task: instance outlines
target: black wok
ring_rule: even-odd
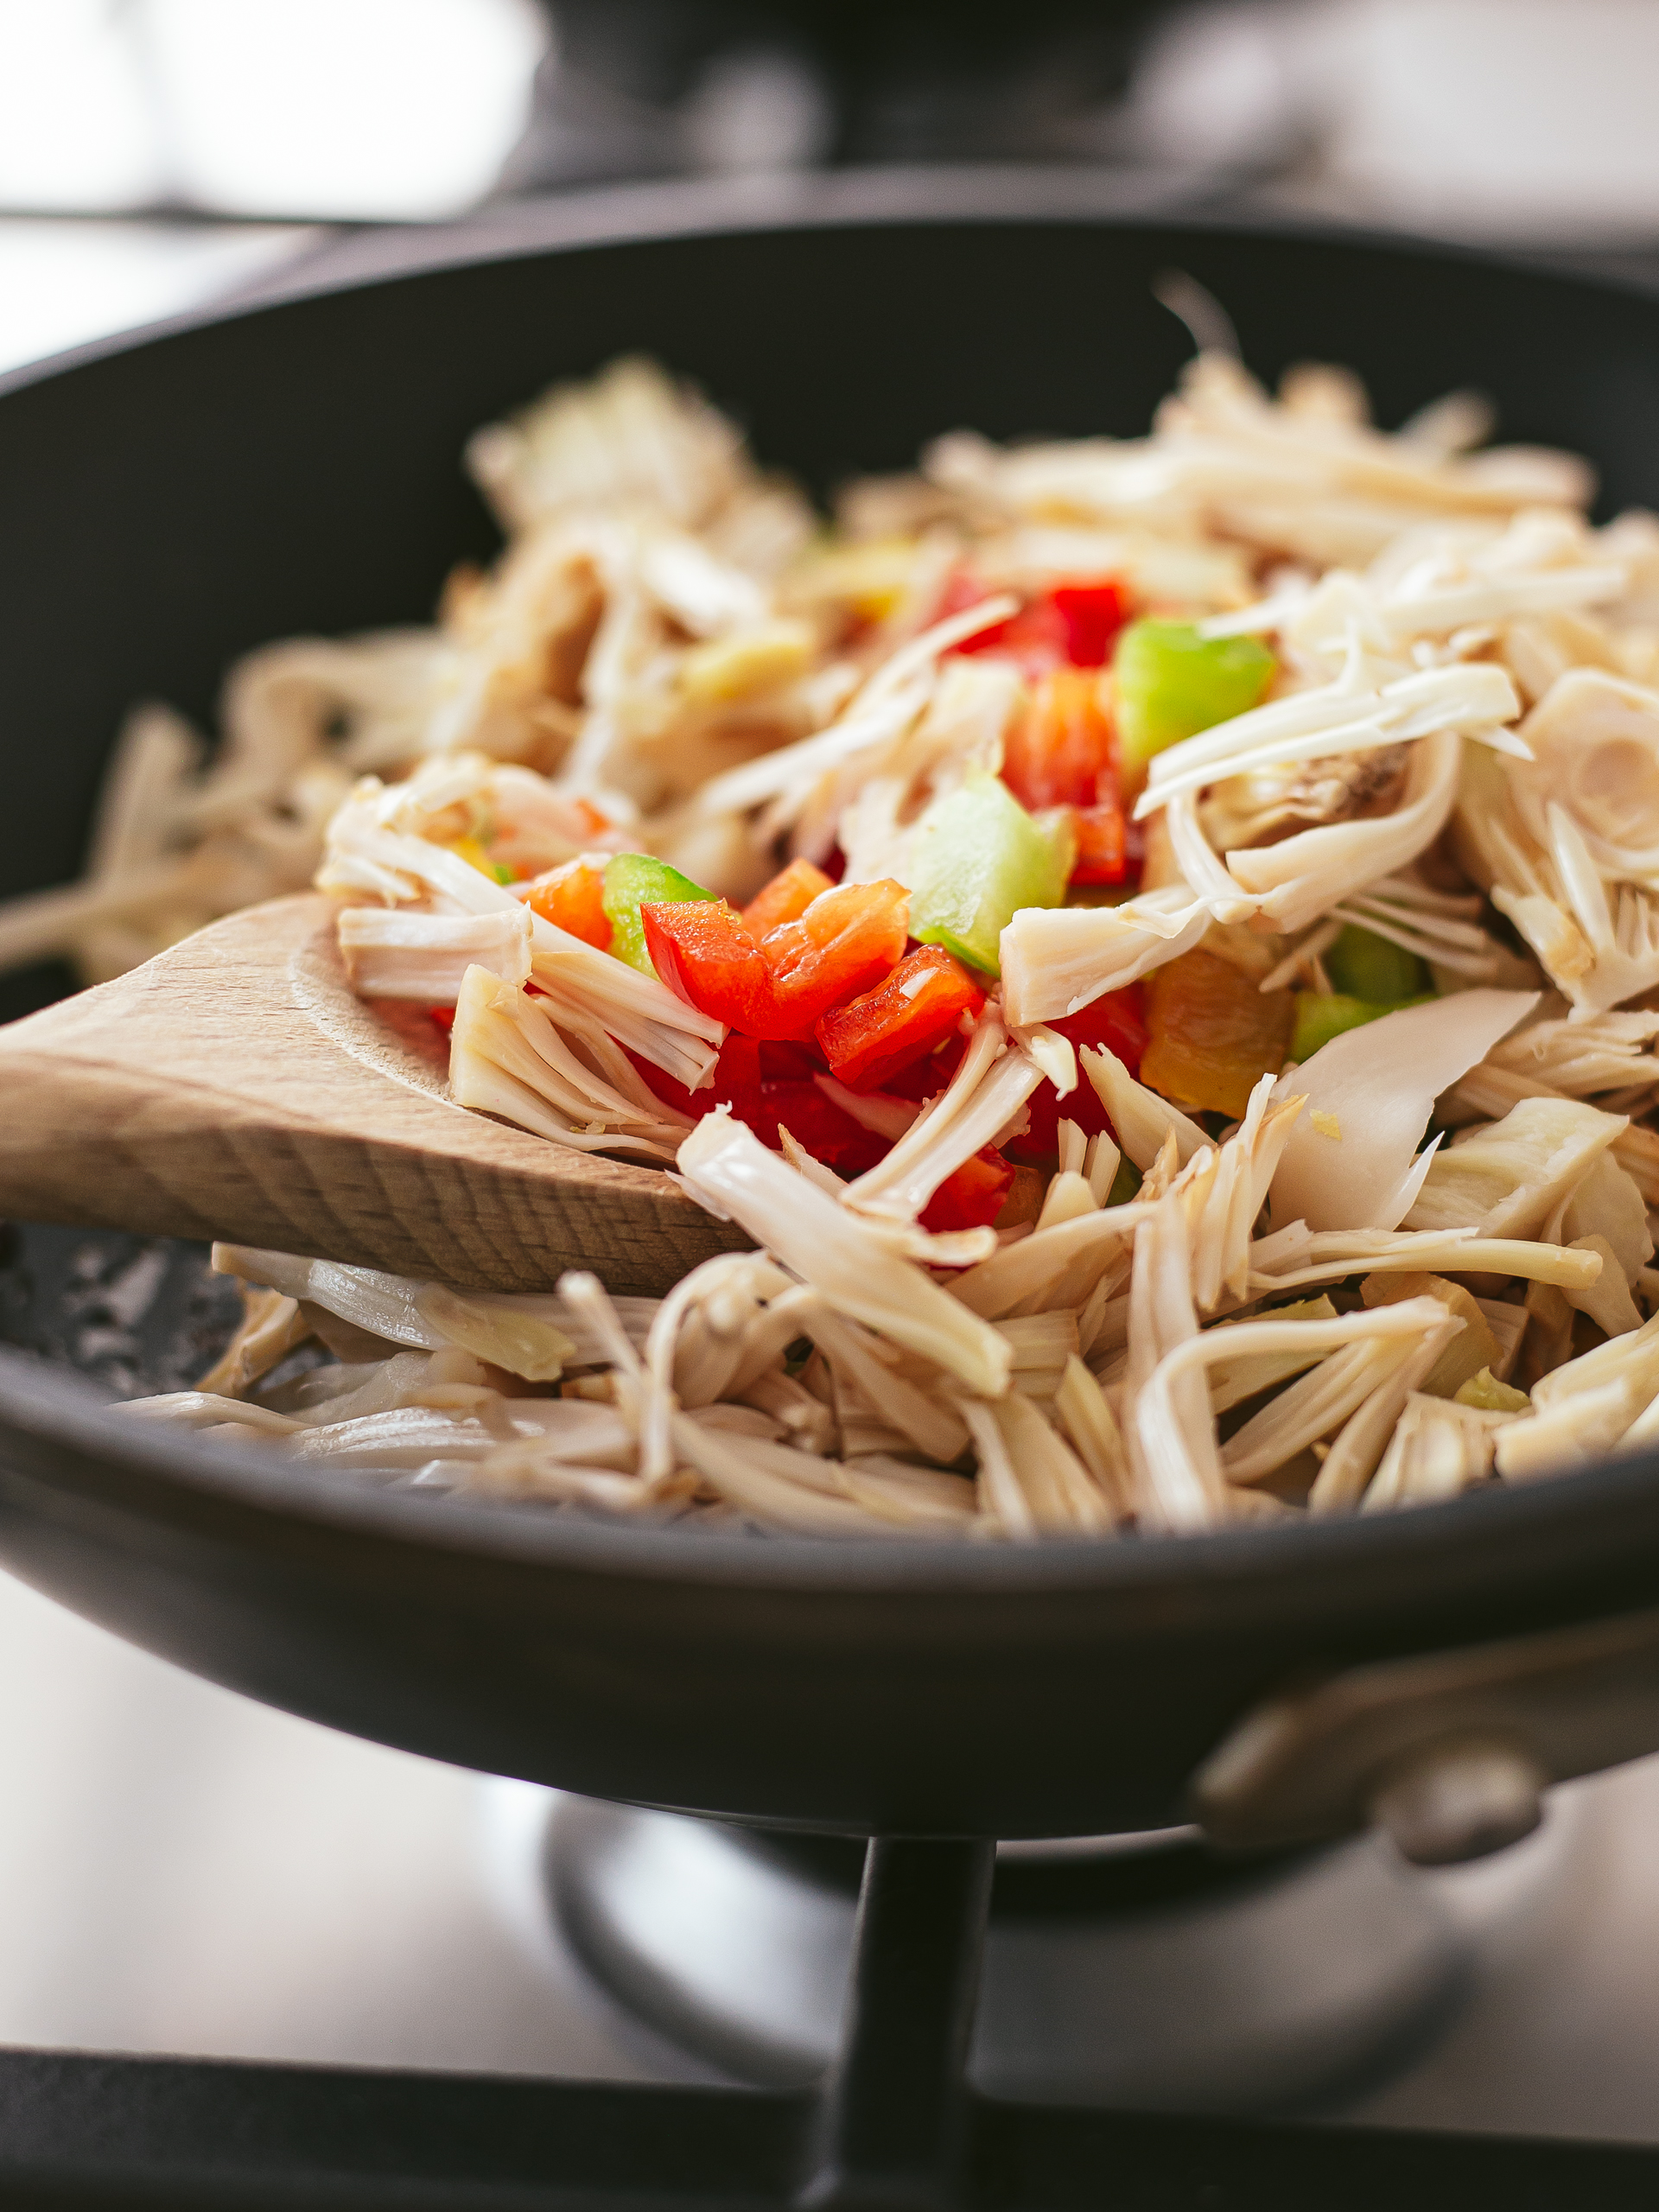
[[[776,220],[682,196],[628,216],[645,234],[538,245],[181,324],[0,381],[0,733],[8,803],[0,823],[0,891],[17,892],[73,873],[104,754],[128,702],[156,695],[203,716],[232,658],[269,637],[423,619],[450,563],[493,542],[456,459],[467,431],[550,380],[640,348],[691,374],[749,425],[760,453],[822,486],[854,467],[902,465],[932,433],[968,423],[995,435],[1141,428],[1190,347],[1149,284],[1179,265],[1220,296],[1263,374],[1308,356],[1357,365],[1387,421],[1460,384],[1493,394],[1506,435],[1581,448],[1602,468],[1606,507],[1659,500],[1659,302],[1634,290],[1446,252],[1332,238],[1098,219],[1071,185],[1001,187],[933,181],[830,188]],[[1374,1519],[1258,1527],[1197,1538],[987,1548],[702,1536],[377,1490],[122,1419],[79,1378],[14,1351],[0,1354],[0,1560],[27,1580],[135,1641],[223,1683],[371,1738],[600,1796],[852,1831],[1055,1836],[1179,1819],[1192,1772],[1255,1700],[1309,1675],[1634,1614],[1659,1596],[1659,1456]],[[9,1014],[63,987],[43,972],[10,984]]]

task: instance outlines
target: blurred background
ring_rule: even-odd
[[[0,0],[0,368],[261,278],[351,226],[449,223],[594,184],[899,163],[1068,165],[1186,207],[1224,201],[1560,253],[1638,258],[1659,246],[1659,135],[1649,127],[1649,88],[1659,71],[1659,11],[1647,0],[1032,0],[1016,8],[960,0]]]

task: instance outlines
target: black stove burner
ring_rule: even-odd
[[[989,2095],[1012,2102],[1319,2117],[1432,2041],[1465,1997],[1478,1955],[1497,1930],[1527,1922],[1575,1871],[1573,1809],[1558,1807],[1548,1829],[1471,1894],[1402,1863],[1384,1838],[1251,1853],[1219,1852],[1194,1829],[1014,1844],[998,1852],[969,2077]],[[805,2088],[823,2078],[841,2045],[865,1846],[850,1839],[789,1834],[561,1795],[552,1804],[540,1844],[538,1875],[561,1941],[614,2012],[616,2031],[654,2065],[664,2041],[741,2083],[774,2089]]]
[[[570,2083],[12,2051],[0,2054],[0,2203],[57,2212],[1647,2212],[1659,2196],[1659,2152],[1623,2147],[1047,2108],[979,2097],[963,2081],[994,1859],[988,1842],[875,1841],[867,1854],[847,2040],[821,2089],[800,2094]]]

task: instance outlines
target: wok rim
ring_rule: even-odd
[[[415,281],[442,271],[613,246],[844,227],[1047,223],[1261,238],[1418,257],[1452,265],[1544,277],[1596,292],[1650,300],[1659,294],[1659,273],[1554,251],[1482,245],[1295,213],[1232,206],[1224,180],[1141,175],[1100,167],[988,163],[890,165],[815,173],[616,184],[531,198],[455,224],[364,226],[310,250],[219,297],[75,344],[0,372],[0,397],[140,348],[313,300]],[[397,259],[385,267],[353,270],[347,255],[363,241],[396,237]]]
[[[772,1532],[755,1536],[614,1520],[545,1505],[429,1493],[279,1459],[268,1448],[215,1440],[125,1414],[81,1373],[0,1344],[0,1435],[69,1450],[82,1467],[25,1479],[82,1494],[128,1473],[190,1504],[222,1504],[312,1532],[383,1539],[465,1563],[558,1569],[659,1584],[823,1594],[893,1595],[1233,1592],[1291,1581],[1360,1581],[1505,1537],[1523,1539],[1529,1554],[1553,1531],[1618,1535],[1628,1505],[1659,1497],[1659,1449],[1605,1457],[1561,1476],[1467,1491],[1454,1498],[1373,1516],[1301,1516],[1185,1533],[1139,1532],[1131,1538],[1063,1534],[999,1545],[899,1534],[848,1538]],[[1652,302],[1659,283],[1630,269],[1584,268],[1560,257],[1217,205],[1214,188],[1094,170],[979,166],[836,171],[818,176],[623,185],[519,205],[493,223],[401,234],[395,266],[354,273],[327,245],[247,291],[96,339],[0,373],[0,397],[219,325],[460,270],[632,245],[850,228],[1048,224],[1268,239],[1433,260]],[[1535,1563],[1514,1580],[1535,1584]]]
[[[1560,1476],[1474,1490],[1451,1499],[1368,1516],[1355,1511],[1184,1532],[1141,1531],[1129,1537],[1057,1534],[1016,1544],[889,1534],[859,1539],[773,1532],[752,1536],[612,1519],[527,1501],[492,1500],[386,1484],[349,1471],[297,1465],[257,1445],[220,1441],[125,1412],[82,1376],[14,1348],[0,1347],[0,1433],[69,1450],[95,1470],[94,1478],[32,1477],[54,1489],[106,1491],[106,1502],[153,1521],[155,1512],[109,1491],[108,1478],[130,1475],[176,1497],[180,1507],[223,1505],[292,1524],[294,1531],[378,1538],[468,1564],[554,1569],[690,1587],[870,1595],[1024,1594],[1085,1591],[1130,1598],[1304,1582],[1331,1605],[1333,1581],[1437,1565],[1500,1535],[1529,1538],[1529,1552],[1553,1531],[1584,1535],[1605,1521],[1610,1540],[1628,1530],[1624,1509],[1659,1494],[1659,1451],[1613,1454]]]

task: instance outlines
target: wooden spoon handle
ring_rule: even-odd
[[[353,997],[338,963],[329,902],[309,893],[248,909],[212,925],[133,972],[0,1029],[0,1215],[194,1238],[219,1237],[479,1287],[541,1289],[572,1264],[591,1267],[618,1293],[658,1294],[697,1262],[748,1240],[702,1212],[661,1171],[566,1149],[452,1104],[429,1055]]]

